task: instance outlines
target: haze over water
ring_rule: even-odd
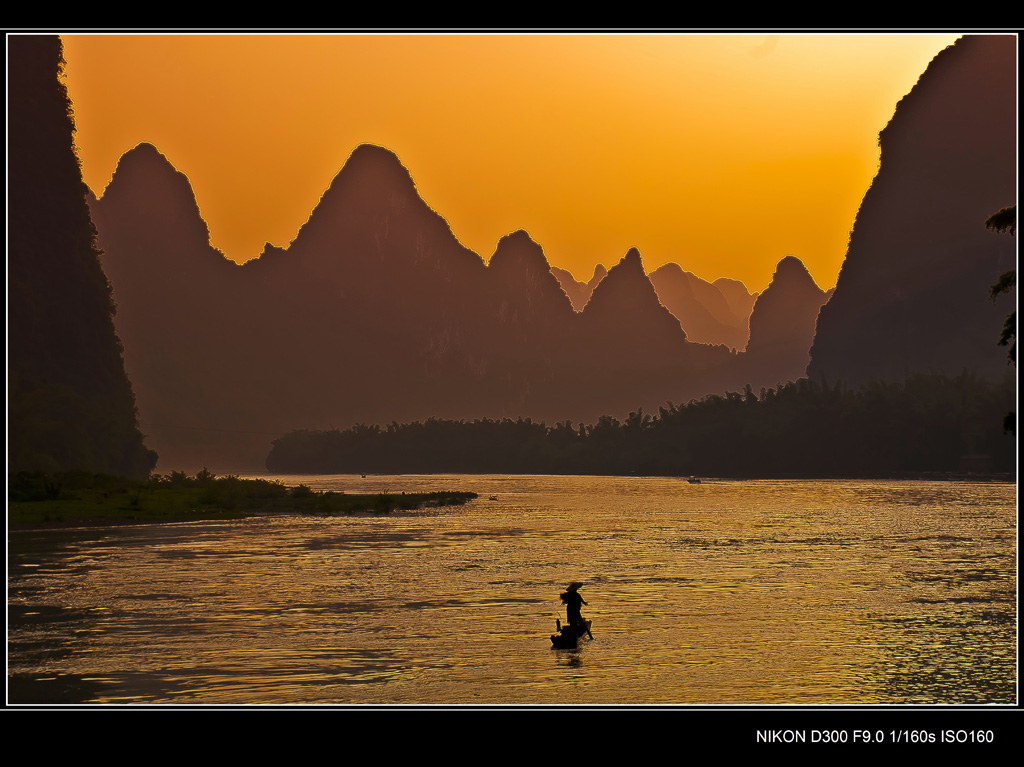
[[[986,483],[827,481],[708,482],[697,486],[672,478],[433,476],[281,476],[286,483],[353,492],[474,489],[480,498],[465,506],[369,517],[292,518],[10,533],[9,597],[11,608],[9,664],[12,696],[57,690],[72,700],[109,703],[775,704],[1014,703],[1015,699],[1015,485]],[[564,611],[557,596],[571,580],[581,580],[595,639],[574,651],[552,651],[548,637]]]

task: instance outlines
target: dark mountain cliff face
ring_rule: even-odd
[[[74,123],[66,90],[58,79],[63,60],[59,37],[11,35],[8,39],[8,367],[9,471],[30,470],[53,471],[77,469],[146,477],[157,459],[144,445],[136,423],[135,400],[125,370],[112,319],[114,308],[107,279],[101,268],[79,163],[73,148]]]
[[[857,384],[874,378],[897,381],[916,371],[957,374],[965,368],[993,378],[1006,373],[1006,356],[996,344],[1004,318],[1015,297],[1007,296],[998,305],[989,301],[989,288],[1002,272],[1014,267],[1016,239],[986,231],[985,220],[994,212],[1015,202],[1017,158],[1016,121],[1016,39],[1011,36],[968,35],[936,56],[880,135],[881,167],[860,207],[834,295],[821,311],[807,375]]]

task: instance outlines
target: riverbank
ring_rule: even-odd
[[[272,476],[264,479],[347,494],[472,488],[480,498],[460,508],[332,518],[277,516],[228,523],[158,524],[9,534],[8,694],[19,703],[73,700],[98,706],[522,705],[799,706],[1010,706],[1016,701],[1016,497],[1013,485],[988,483],[824,481],[717,482],[702,486],[671,479],[622,477],[413,475],[399,477],[354,474],[318,477]],[[595,639],[569,655],[550,648],[555,618],[565,614],[557,595],[573,580],[580,581]]]
[[[395,493],[351,494],[332,491],[317,492],[304,485],[287,486],[279,482],[230,476],[218,478],[205,470],[193,477],[178,473],[138,481],[77,471],[55,475],[21,474],[8,478],[8,530],[16,530],[58,527],[118,525],[205,520],[227,520],[258,516],[295,514],[325,516],[365,513],[380,514],[424,508],[461,505],[477,497],[474,492],[452,491],[417,493]]]

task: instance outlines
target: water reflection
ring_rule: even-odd
[[[491,477],[291,477],[314,488],[351,491],[471,489],[483,499],[463,507],[372,517],[267,519],[9,534],[9,679],[12,701],[257,703],[1012,703],[1015,699],[1015,487],[1003,485],[930,483],[710,482],[697,486],[660,478]],[[571,579],[585,582],[595,639],[575,651],[552,651],[548,638],[562,609],[557,595]]]

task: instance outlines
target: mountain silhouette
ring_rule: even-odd
[[[985,221],[992,213],[1015,202],[1017,161],[1016,108],[1016,37],[1007,35],[967,35],[937,54],[911,91],[899,103],[892,118],[880,134],[880,168],[859,209],[834,295],[821,310],[807,374],[854,385],[872,379],[898,381],[915,372],[959,374],[964,368],[993,379],[1006,373],[1006,354],[996,345],[1003,321],[1015,298],[1006,295],[997,305],[989,300],[989,286],[1015,263],[1015,240],[986,230]]]
[[[503,380],[490,387],[478,384],[501,374],[487,359],[488,317],[492,304],[484,261],[458,243],[445,221],[421,201],[408,173],[392,153],[373,146],[359,147],[335,178],[288,249],[266,245],[261,256],[238,267],[212,248],[187,178],[147,144],[127,152],[95,209],[125,336],[126,360],[139,389],[140,412],[171,466],[209,458],[209,465],[250,466],[263,462],[271,437],[296,426],[422,416],[425,411],[445,415],[489,412],[498,390],[520,382]]]
[[[503,302],[497,309],[500,323],[505,326],[516,327],[520,333],[537,333],[536,339],[530,339],[524,334],[520,340],[544,343],[548,333],[566,326],[573,318],[573,306],[550,267],[540,245],[531,239],[525,231],[520,230],[502,238],[488,264],[488,273],[494,287],[504,295]]]
[[[544,412],[565,393],[564,373],[566,349],[574,343],[577,321],[572,305],[552,271],[541,246],[530,238],[527,232],[520,230],[501,238],[488,263],[485,305],[475,323],[480,356],[487,359],[488,385],[494,393],[501,392],[495,405],[502,416],[513,417]]]
[[[751,345],[739,355],[724,344],[694,342],[660,297],[635,248],[610,270],[595,269],[592,292],[581,312],[576,310],[539,244],[522,230],[502,236],[488,262],[462,245],[444,219],[421,199],[411,176],[393,152],[366,144],[355,149],[287,248],[267,243],[259,257],[237,266],[214,248],[187,178],[150,144],[141,144],[124,155],[102,197],[92,201],[107,270],[120,308],[116,320],[124,342],[126,367],[136,386],[141,420],[165,467],[254,470],[262,463],[272,439],[288,431],[428,419],[531,418],[551,423],[616,417],[758,382],[770,385],[793,378],[805,366],[814,316],[824,296],[797,259],[784,259],[750,319]],[[724,291],[672,265],[654,275],[682,283],[707,325],[733,323],[731,340],[742,341],[747,321],[734,315],[754,300],[740,282],[720,281]]]
[[[149,475],[157,456],[145,447],[137,425],[134,394],[126,374],[119,341],[115,333],[110,287],[100,264],[81,171],[73,145],[74,124],[70,101],[60,78],[63,61],[61,40],[54,36],[9,35],[8,52],[8,472],[85,470],[134,477]]]
[[[593,421],[600,416],[621,413],[623,408],[609,409],[606,403],[619,402],[631,411],[641,407],[650,412],[669,401],[684,401],[703,393],[701,378],[708,370],[725,365],[732,357],[725,348],[689,343],[677,318],[662,304],[644,268],[639,250],[632,248],[601,280],[579,318],[580,331],[574,357],[574,392],[582,407],[579,420]]]
[[[202,219],[188,179],[150,144],[141,144],[123,155],[102,196],[92,203],[92,214],[98,228],[104,269],[113,286],[118,309],[115,322],[124,346],[125,367],[137,393],[140,420],[161,456],[161,465],[179,466],[196,444],[223,450],[231,431],[253,431],[252,412],[274,404],[267,397],[258,402],[248,392],[253,360],[260,355],[252,339],[262,335],[259,321],[254,321],[255,307],[239,294],[242,269],[211,246],[207,227]]]
[[[576,280],[572,274],[567,270],[556,267],[551,267],[552,272],[558,280],[563,290],[569,298],[575,311],[580,312],[584,309],[598,283],[607,275],[607,269],[601,264],[596,264],[593,275],[589,281],[585,283]]]
[[[585,323],[619,354],[632,358],[640,351],[636,345],[637,340],[646,345],[661,346],[671,349],[681,349],[686,336],[678,320],[661,304],[653,285],[644,270],[640,253],[636,248],[631,248],[621,260],[596,287],[581,316]]]
[[[292,429],[428,418],[530,417],[549,420],[590,418],[698,394],[686,382],[714,360],[693,351],[677,321],[661,304],[634,250],[598,284],[585,311],[576,313],[537,243],[523,230],[502,237],[488,263],[459,243],[445,220],[420,199],[410,175],[392,152],[365,144],[354,151],[287,248],[266,244],[259,257],[237,266],[212,246],[188,179],[151,145],[142,144],[124,155],[103,195],[92,202],[108,271],[120,309],[117,318],[125,344],[125,363],[138,389],[140,415],[166,466],[251,468],[266,455],[271,438]]]
[[[744,346],[749,337],[749,318],[758,294],[751,294],[741,281],[727,278],[719,278],[712,283],[720,292],[726,300],[733,315],[737,318],[747,318],[747,322],[741,323],[744,334]]]
[[[814,338],[816,322],[820,309],[831,294],[818,287],[802,262],[794,256],[786,256],[778,264],[768,287],[757,297],[749,321],[750,334],[743,360],[747,382],[755,388],[768,387],[796,380],[804,376]]]
[[[502,236],[488,262],[460,243],[445,219],[420,197],[412,176],[393,152],[371,144],[356,147],[288,246],[265,245],[261,254],[239,267],[213,248],[188,179],[154,148],[144,143],[125,154],[103,196],[91,202],[119,312],[115,318],[124,343],[125,366],[135,383],[140,415],[165,467],[258,470],[273,438],[294,430],[439,419],[530,418],[552,423],[618,417],[750,384],[772,385],[799,377],[807,362],[818,311],[826,297],[797,258],[783,258],[768,289],[755,298],[736,280],[705,282],[675,266],[654,273],[679,282],[694,314],[733,329],[730,344],[696,342],[706,329],[687,315],[692,332],[668,309],[670,287],[657,289],[634,248],[606,273],[601,266],[586,285],[551,267],[540,244],[522,230]],[[883,297],[937,281],[919,262],[904,274],[893,265],[901,256],[856,255],[872,237],[903,230],[875,202],[865,199],[844,270],[848,284],[868,286],[861,300],[880,344],[861,344],[878,358],[887,343]],[[822,361],[843,336],[828,325],[822,308],[818,323]],[[889,128],[883,135],[883,167],[875,186],[894,168]],[[1007,203],[988,204],[978,226],[982,239],[1013,241],[984,230],[986,215]],[[861,321],[856,304],[847,305],[834,327]],[[1005,311],[993,306],[997,329],[983,345],[993,346]],[[931,236],[928,227],[906,220],[916,237]],[[838,290],[826,307],[843,305]],[[859,372],[879,370],[858,360]],[[905,178],[896,196],[909,195]],[[916,188],[933,207],[942,206]],[[881,214],[882,224],[864,223]]]
[[[707,344],[723,344],[741,351],[746,344],[748,315],[737,316],[733,312],[727,300],[718,287],[681,268],[678,264],[670,263],[664,265],[650,274],[650,279],[661,301],[680,322],[690,341]]]

